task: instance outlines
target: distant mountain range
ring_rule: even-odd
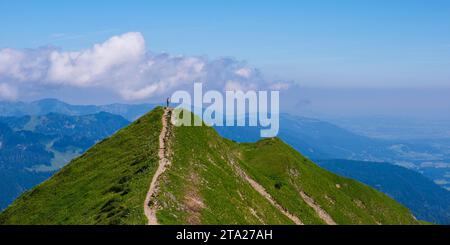
[[[120,116],[104,112],[95,114],[79,116],[74,116],[52,113],[46,115],[34,116],[4,117],[0,117],[0,209],[4,208],[16,198],[19,194],[41,182],[52,175],[53,173],[75,157],[79,155],[96,143],[115,132],[119,129],[129,124],[129,121]]]
[[[98,105],[71,105],[56,99],[44,99],[28,103],[22,102],[14,102],[0,101],[0,116],[14,116],[37,115],[45,115],[51,113],[56,113],[68,115],[83,115],[94,114],[100,112],[108,112],[112,114],[120,115],[130,121],[134,120],[146,113],[156,106],[153,104],[113,104],[97,106]]]

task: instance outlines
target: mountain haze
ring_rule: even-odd
[[[19,116],[36,115],[34,116],[45,115],[51,113],[55,113],[76,116],[93,114],[101,112],[107,112],[113,114],[119,115],[130,121],[133,121],[155,107],[155,104],[122,104],[118,103],[105,105],[73,105],[54,99],[44,99],[31,102],[16,102],[0,101],[0,116]]]

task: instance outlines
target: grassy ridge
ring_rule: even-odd
[[[241,163],[247,171],[260,183],[284,206],[301,217],[305,223],[318,223],[304,215],[298,206],[296,201],[300,198],[298,193],[301,189],[326,211],[339,224],[418,224],[408,209],[382,193],[353,180],[338,176],[321,168],[278,139],[266,139],[253,144],[240,144],[243,155]]]
[[[233,170],[227,159],[234,144],[221,138],[211,127],[175,127],[173,131],[174,135],[172,144],[173,154],[172,165],[166,173],[161,185],[160,202],[164,208],[157,213],[158,220],[163,224],[256,224],[260,223],[273,224],[293,224],[282,213],[272,206],[247,183],[240,178]]]
[[[338,176],[319,167],[278,139],[267,139],[251,144],[239,144],[220,137],[214,129],[206,126],[200,127],[175,127],[172,147],[174,155],[172,165],[164,177],[159,201],[165,207],[157,213],[159,221],[164,224],[187,224],[191,223],[212,224],[289,224],[293,223],[233,171],[231,161],[243,169],[255,180],[262,185],[279,204],[301,219],[304,224],[324,224],[323,220],[304,201],[299,194],[300,189],[311,197],[339,224],[419,224],[407,209],[382,193],[355,181]],[[194,201],[203,205],[192,205],[192,195],[196,196]]]
[[[266,189],[278,204],[301,219],[304,224],[320,224],[324,223],[311,207],[299,196],[299,191],[303,191],[315,200],[338,224],[419,224],[407,209],[385,195],[358,182],[337,176],[317,166],[278,139],[268,139],[252,144],[239,144],[220,137],[212,127],[171,127],[172,137],[168,144],[172,154],[172,163],[162,176],[157,203],[162,207],[156,214],[160,224],[292,224],[292,221],[254,189],[236,170],[235,166],[239,167]],[[150,181],[157,167],[158,161],[159,138],[163,110],[159,107],[105,141],[98,144],[64,168],[52,178],[21,197],[0,216],[0,223],[5,224],[146,224],[146,219],[143,210],[143,204]]]

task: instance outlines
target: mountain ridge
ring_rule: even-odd
[[[337,224],[419,224],[407,209],[385,195],[358,182],[337,176],[319,167],[277,138],[264,139],[253,144],[239,144],[223,138],[210,126],[195,127],[173,127],[169,141],[171,166],[160,177],[160,188],[149,205],[157,204],[156,215],[159,224],[297,224],[286,213],[296,216],[304,224],[326,224],[324,216],[319,215],[318,209],[326,212]],[[144,224],[148,221],[142,207],[153,176],[158,166],[159,137],[162,129],[163,108],[158,107],[115,134],[99,143],[74,160],[50,179],[23,195],[0,215],[0,224]],[[255,189],[252,181],[258,184],[271,198],[263,195]]]

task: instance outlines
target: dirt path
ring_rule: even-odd
[[[288,211],[275,201],[271,195],[265,190],[265,188],[258,183],[249,176],[241,169],[234,163],[232,161],[232,165],[235,170],[239,176],[240,176],[249,183],[254,190],[255,190],[267,200],[269,201],[269,203],[279,210],[282,213],[297,225],[303,225],[302,221],[296,216]]]
[[[172,109],[168,108],[164,108],[164,113],[162,119],[162,129],[159,138],[159,153],[158,151],[159,159],[159,164],[158,168],[153,177],[148,191],[146,197],[144,204],[144,212],[148,220],[148,225],[158,225],[156,214],[158,208],[158,204],[155,200],[158,194],[159,186],[159,181],[160,177],[171,163],[168,158],[167,143],[168,142],[170,133],[169,128],[169,124],[168,120],[171,114]]]
[[[328,213],[324,210],[317,204],[315,203],[314,199],[310,197],[305,193],[303,191],[299,191],[299,193],[302,198],[316,213],[326,224],[331,225],[337,225],[337,224]]]

